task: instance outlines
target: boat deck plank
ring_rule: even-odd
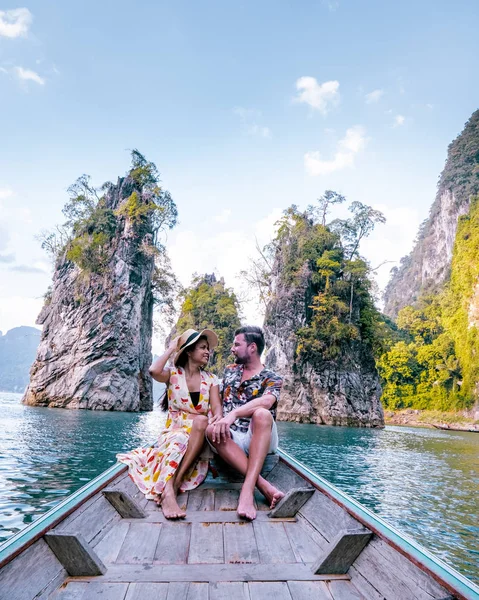
[[[307,581],[289,581],[288,584],[289,591],[293,600],[332,600],[332,597],[325,582]]]
[[[162,524],[138,522],[136,523],[131,523],[116,560],[117,563],[137,564],[152,563],[160,534]]]
[[[321,553],[322,548],[310,534],[307,528],[302,523],[299,522],[295,523],[284,523],[284,528],[288,537],[291,547],[296,558],[297,562],[310,563],[315,563]]]
[[[219,564],[224,563],[223,523],[192,523],[191,528],[191,536],[188,560],[188,564]]]
[[[153,562],[156,564],[186,564],[187,560],[190,543],[191,529],[191,524],[178,522],[179,523],[165,523],[162,527],[155,553]]]
[[[364,596],[361,595],[351,582],[343,581],[332,581],[327,584],[331,595],[334,600],[363,600]]]
[[[249,584],[250,600],[292,600],[292,599],[287,582],[254,582]]]
[[[287,534],[286,533],[283,523],[278,523],[254,521],[253,524],[259,554],[261,562],[265,564],[284,563],[293,563],[296,559]]]
[[[200,583],[192,582],[189,586],[187,595],[186,600],[208,600],[209,594],[209,583]]]
[[[125,600],[167,600],[168,590],[168,583],[133,583],[129,585],[127,594]]]
[[[190,492],[188,499],[187,506],[187,511],[213,511],[215,508],[215,490],[211,489],[203,489],[201,487]]]
[[[130,526],[129,522],[122,519],[119,523],[115,524],[95,547],[95,551],[99,558],[105,563],[109,563],[114,562],[117,558]]]
[[[250,600],[248,584],[245,582],[217,582],[209,585],[209,600]]]
[[[252,523],[243,522],[241,523],[224,523],[224,542],[225,562],[237,564],[240,563],[260,563],[255,534]]]

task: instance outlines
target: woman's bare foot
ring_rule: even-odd
[[[161,496],[161,508],[166,519],[171,519],[182,518],[186,517],[186,512],[181,509],[178,504],[175,491],[173,485],[168,482],[167,483]]]
[[[269,482],[265,481],[260,490],[262,494],[263,494],[270,505],[270,509],[273,509],[279,501],[283,498],[285,494],[276,488]]]
[[[254,500],[252,491],[242,489],[239,499],[237,511],[238,515],[242,518],[250,520],[254,520],[256,517],[256,509],[254,505]]]

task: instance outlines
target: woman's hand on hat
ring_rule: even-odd
[[[170,341],[168,348],[168,352],[171,354],[177,351],[178,347],[178,344],[180,336],[176,336],[175,338]]]

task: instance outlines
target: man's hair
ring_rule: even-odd
[[[256,344],[259,356],[261,356],[265,346],[265,340],[263,332],[261,328],[257,326],[245,326],[238,328],[235,332],[235,336],[243,334],[245,338],[248,345],[254,343]]]

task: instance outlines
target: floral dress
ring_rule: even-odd
[[[211,387],[219,384],[217,377],[209,372],[201,370],[201,379],[199,400],[196,406],[192,402],[187,385],[184,369],[178,367],[170,368],[170,375],[167,393],[168,397],[168,414],[164,430],[160,435],[156,446],[145,448],[137,448],[128,453],[116,455],[119,461],[128,465],[130,477],[148,499],[156,499],[163,491],[166,483],[175,473],[186,451],[193,422],[191,415],[196,414],[207,416],[211,415],[210,404],[210,391]],[[185,475],[180,487],[180,491],[192,490],[203,482],[208,472],[208,460],[200,456]]]

